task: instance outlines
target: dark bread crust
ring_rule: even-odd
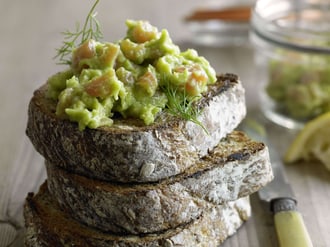
[[[48,182],[49,191],[56,197],[62,208],[76,219],[90,226],[103,230],[123,234],[155,233],[177,227],[201,216],[203,212],[217,205],[249,195],[255,192],[272,180],[273,176],[268,154],[268,150],[263,143],[252,141],[243,132],[235,131],[227,135],[211,153],[181,174],[161,181],[157,183],[133,184],[117,184],[95,180],[68,172],[47,162]]]
[[[248,197],[239,199],[240,200],[213,207],[207,211],[199,218],[189,223],[167,231],[156,234],[136,235],[130,235],[122,236],[104,232],[83,225],[73,219],[67,214],[59,209],[56,202],[53,200],[47,190],[47,186],[45,182],[41,187],[39,192],[35,195],[31,192],[28,196],[24,208],[24,214],[26,221],[25,247],[67,246],[88,247],[180,247],[184,246],[205,247],[217,247],[227,238],[235,232],[250,216],[251,210]]]
[[[161,114],[153,125],[145,126],[138,120],[126,119],[116,119],[113,127],[103,127],[96,129],[87,129],[79,132],[77,124],[57,117],[55,113],[56,102],[46,98],[45,93],[47,89],[47,84],[35,91],[34,95],[29,104],[28,121],[26,132],[36,150],[50,162],[73,172],[94,178],[111,181],[124,182],[148,182],[157,181],[180,173],[192,165],[216,146],[221,139],[235,128],[246,115],[244,90],[236,75],[228,74],[219,76],[217,84],[211,86],[197,106],[204,110],[199,118],[209,133],[207,133],[194,123],[181,120],[166,114]]]

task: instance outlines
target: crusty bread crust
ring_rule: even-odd
[[[170,230],[156,234],[136,235],[131,235],[121,236],[103,232],[83,225],[71,218],[70,215],[60,210],[47,191],[47,186],[45,183],[35,196],[31,193],[28,195],[24,209],[24,213],[26,220],[26,228],[25,247],[67,246],[86,247],[165,247],[217,247],[227,238],[234,233],[251,215],[251,209],[248,197],[242,198],[236,201],[212,207],[197,219],[186,224]]]
[[[74,218],[88,225],[103,230],[123,234],[153,233],[177,227],[199,217],[204,212],[215,205],[235,200],[241,197],[247,196],[255,192],[272,180],[273,176],[267,148],[263,143],[252,141],[242,132],[234,131],[221,141],[217,147],[207,156],[181,174],[156,183],[138,184],[117,184],[90,179],[61,169],[47,162],[48,182],[49,191],[57,198],[63,210],[67,211]]]
[[[79,132],[77,124],[57,117],[55,113],[56,102],[46,98],[45,93],[47,89],[47,84],[35,91],[34,95],[29,104],[28,121],[26,132],[35,148],[39,152],[51,163],[76,173],[98,179],[121,182],[148,182],[157,181],[180,173],[194,164],[216,146],[221,139],[235,128],[245,116],[246,112],[244,90],[237,76],[230,74],[226,74],[218,77],[218,83],[210,86],[207,92],[198,104],[203,110],[199,118],[200,122],[206,127],[208,134],[199,126],[191,122],[178,119],[165,113],[160,115],[154,124],[145,127],[139,120],[125,119],[115,119],[115,124],[111,127],[103,127],[96,129],[87,129]]]

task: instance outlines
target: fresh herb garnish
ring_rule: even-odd
[[[201,127],[207,134],[208,132],[204,125],[198,120],[198,117],[202,111],[195,105],[195,101],[199,99],[199,97],[195,96],[194,97],[187,95],[186,90],[180,90],[172,85],[171,84],[168,77],[163,75],[161,79],[162,80],[162,84],[161,88],[167,97],[168,101],[165,110],[172,115],[194,123]]]
[[[75,47],[80,45],[89,39],[93,39],[97,41],[104,37],[103,36],[98,20],[96,18],[97,13],[94,11],[99,1],[100,0],[96,0],[94,4],[90,10],[87,16],[82,29],[80,29],[80,25],[78,22],[76,25],[76,30],[72,32],[68,30],[61,33],[64,35],[64,39],[63,44],[61,48],[56,49],[57,54],[54,58],[59,60],[58,64],[64,64],[71,65],[71,55]],[[79,40],[80,37],[80,42]]]

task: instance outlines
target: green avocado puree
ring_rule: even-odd
[[[115,43],[101,42],[90,39],[85,41],[73,51],[70,68],[65,71],[57,73],[48,79],[48,88],[47,97],[57,101],[56,113],[58,117],[77,122],[80,130],[112,125],[114,114],[119,114],[125,118],[139,118],[147,125],[152,124],[160,112],[167,107],[168,97],[164,92],[164,87],[172,87],[175,91],[184,93],[192,99],[200,97],[207,89],[207,85],[216,82],[216,73],[205,58],[198,55],[196,51],[192,49],[181,52],[178,46],[172,42],[167,30],[159,31],[147,21],[126,20],[127,31],[126,37]]]
[[[307,120],[315,117],[330,110],[330,70],[329,64],[330,60],[328,55],[310,54],[299,54],[295,52],[286,52],[285,55],[286,60],[270,60],[269,67],[270,74],[269,83],[266,88],[266,91],[269,97],[274,100],[283,112],[296,119],[303,120]],[[281,50],[277,53],[281,55],[285,52]]]

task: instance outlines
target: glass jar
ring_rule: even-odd
[[[325,112],[330,111],[330,2],[319,0],[258,0],[252,12],[250,37],[255,49],[255,56],[258,78],[261,84],[260,93],[260,104],[265,116],[276,123],[289,128],[301,128],[305,122]]]

